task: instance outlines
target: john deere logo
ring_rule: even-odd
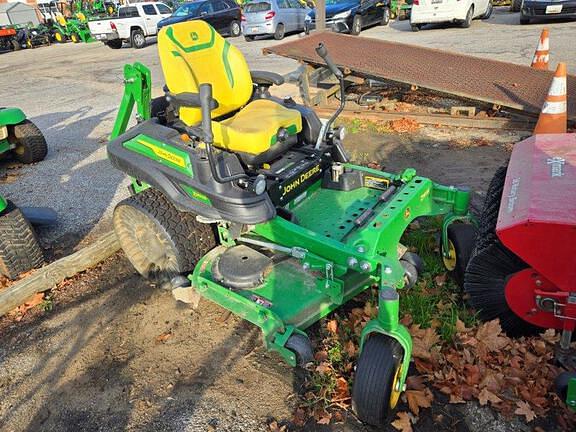
[[[190,36],[193,41],[197,41],[199,38],[198,34],[196,33],[198,32],[191,32]]]

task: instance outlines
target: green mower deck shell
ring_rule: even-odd
[[[17,108],[0,108],[0,137],[5,136],[5,138],[0,138],[0,154],[4,153],[12,149],[12,145],[8,140],[8,134],[5,126],[10,126],[22,123],[27,118],[23,111]]]

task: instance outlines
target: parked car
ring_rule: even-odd
[[[390,19],[390,0],[326,0],[326,27],[335,31],[349,33],[353,35],[359,35],[363,28],[376,24],[387,25]],[[313,10],[306,16],[305,29],[306,34],[316,27],[316,11]]]
[[[419,31],[425,24],[449,22],[458,23],[464,28],[469,28],[473,19],[488,19],[494,10],[490,0],[414,0],[412,6],[410,17],[410,22],[412,31]]]
[[[187,2],[180,5],[170,17],[166,18],[159,22],[159,28],[172,24],[193,20],[200,19],[207,22],[221,34],[236,37],[241,34],[241,10],[237,3],[233,0],[198,0],[193,2]]]
[[[282,40],[285,34],[291,32],[300,32],[304,30],[305,19],[309,11],[304,5],[297,0],[254,0],[244,4],[242,19],[242,30],[246,40],[251,42],[257,35],[273,35],[276,40]]]
[[[91,21],[88,21],[90,31],[94,38],[101,41],[114,50],[122,47],[123,41],[130,41],[134,48],[143,48],[146,44],[146,38],[157,34],[159,21],[171,15],[172,11],[168,6],[163,3],[157,2],[146,3],[141,2],[119,7],[118,16]]]
[[[532,20],[549,20],[561,18],[576,18],[576,0],[525,0],[521,2],[520,13],[520,24],[528,24]]]

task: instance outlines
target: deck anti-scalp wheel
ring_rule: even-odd
[[[304,367],[310,363],[314,361],[313,349],[310,340],[307,336],[300,334],[296,333],[291,335],[286,342],[285,347],[295,353],[297,366]]]
[[[214,229],[211,225],[201,223],[196,220],[196,215],[192,213],[179,211],[162,193],[154,189],[150,188],[119,203],[114,210],[113,220],[115,232],[126,255],[137,271],[145,277],[160,282],[167,282],[179,274],[191,272],[199,259],[209,251],[216,246],[216,237]]]
[[[23,122],[10,127],[8,140],[15,145],[13,152],[17,160],[26,164],[35,163],[43,160],[47,154],[47,143],[42,133],[34,123],[28,120],[24,120]]]
[[[355,412],[362,421],[375,426],[381,426],[385,423],[390,413],[395,409],[401,392],[400,383],[400,378],[402,374],[402,362],[403,350],[397,341],[383,334],[372,334],[365,343],[361,354],[358,360],[352,393],[352,405]]]
[[[33,229],[22,213],[12,202],[8,201],[8,205],[4,211],[0,214],[0,273],[10,279],[15,279],[19,274],[42,265],[44,261],[43,253]]]
[[[447,232],[449,249],[445,252],[442,246],[442,254],[444,266],[450,273],[459,286],[463,287],[465,272],[474,248],[476,236],[476,229],[472,224],[457,223],[449,226]]]

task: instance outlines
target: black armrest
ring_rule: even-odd
[[[166,94],[166,99],[171,103],[177,106],[188,107],[196,107],[200,108],[201,106],[200,96],[199,93],[186,92],[175,94],[168,92]],[[213,97],[210,105],[211,110],[218,108],[219,104]]]
[[[277,85],[282,85],[284,82],[284,77],[276,73],[265,71],[250,71],[252,80],[254,84],[266,86]]]

